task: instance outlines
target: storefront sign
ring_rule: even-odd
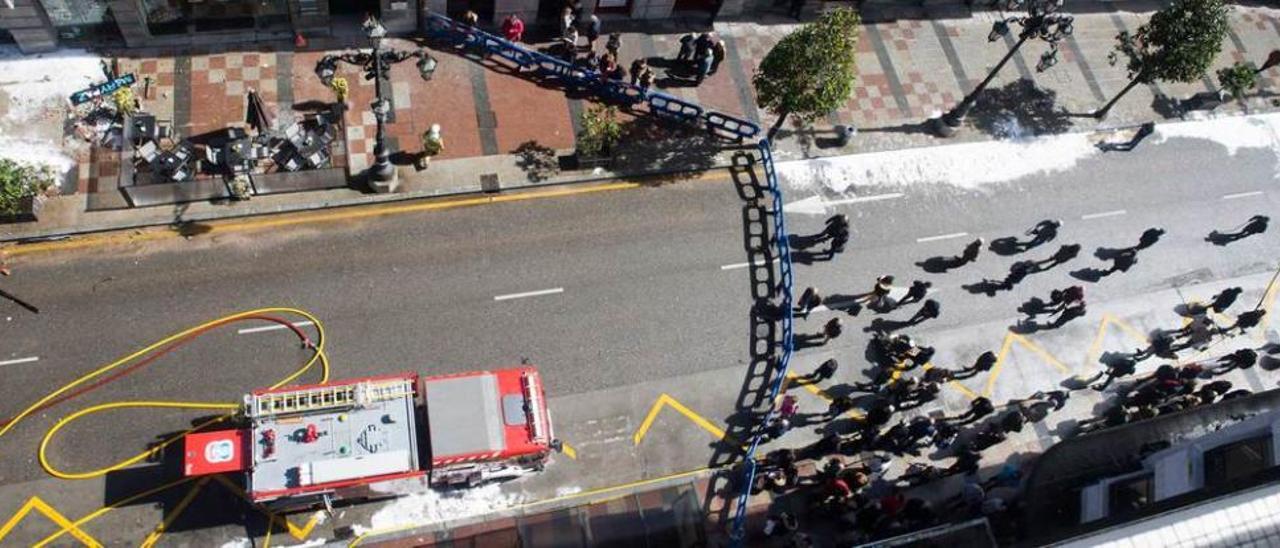
[[[73,105],[79,105],[113,93],[124,87],[130,86],[137,82],[134,74],[130,73],[116,78],[108,82],[96,85],[86,89],[76,92],[71,95],[71,101]]]

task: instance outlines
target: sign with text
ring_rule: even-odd
[[[109,95],[124,87],[130,86],[136,83],[136,78],[134,74],[129,73],[102,84],[98,84],[86,89],[75,92],[71,96],[71,101],[73,105],[77,106],[104,96]]]

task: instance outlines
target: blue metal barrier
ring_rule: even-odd
[[[771,196],[773,224],[773,244],[777,247],[779,259],[779,272],[783,314],[782,329],[781,354],[774,378],[769,383],[769,402],[776,402],[788,372],[793,349],[793,287],[792,266],[784,213],[784,200],[779,186],[768,140],[762,138],[757,145],[768,189]],[[747,507],[757,468],[755,454],[763,436],[758,434],[752,438],[744,457],[744,471],[741,488],[736,504],[731,533],[731,539],[734,546],[741,546],[745,538],[744,527]],[[765,419],[766,423],[773,418],[776,409],[771,407]]]
[[[427,34],[454,44],[484,52],[485,56],[501,58],[524,70],[535,69],[541,76],[553,76],[573,88],[590,90],[605,100],[632,105],[646,103],[651,114],[704,128],[720,136],[742,140],[754,138],[761,132],[759,126],[750,121],[714,111],[708,111],[695,104],[662,92],[644,89],[626,82],[605,79],[598,72],[581,69],[561,59],[529,49],[476,28],[465,25],[438,14],[427,14],[426,19]]]

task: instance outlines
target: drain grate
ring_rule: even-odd
[[[491,173],[487,174],[481,174],[480,179],[482,191],[486,193],[496,193],[500,191],[500,185],[498,175],[495,173]]]

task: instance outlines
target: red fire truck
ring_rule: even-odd
[[[411,373],[353,379],[324,384],[255,391],[245,397],[240,428],[189,434],[185,441],[184,473],[189,476],[243,471],[249,497],[274,509],[293,509],[325,505],[341,500],[388,498],[433,487],[469,486],[541,470],[559,444],[554,435],[540,376],[534,367],[524,367],[420,378]]]

